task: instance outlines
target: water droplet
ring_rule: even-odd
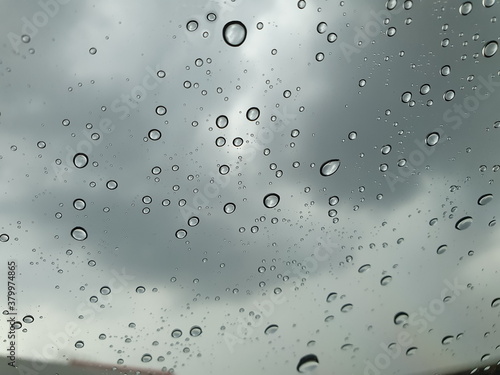
[[[416,352],[418,348],[416,347],[411,347],[406,351],[406,355],[409,356],[414,355]]]
[[[193,227],[197,225],[198,225],[199,221],[199,218],[195,216],[194,216],[190,218],[189,217],[188,224],[189,226]]]
[[[38,146],[41,150],[42,149],[46,147],[46,143],[44,141],[39,141],[37,144],[37,148]]]
[[[440,72],[442,76],[448,76],[451,72],[451,67],[448,65],[446,65],[441,68]]]
[[[473,6],[471,2],[464,2],[459,8],[459,13],[462,15],[468,15],[472,10]]]
[[[113,190],[117,188],[118,185],[116,181],[114,180],[110,180],[106,183],[106,187],[110,190]]]
[[[443,345],[447,345],[449,344],[453,341],[454,337],[452,336],[446,336],[442,339],[442,343]]]
[[[274,324],[270,324],[264,331],[264,333],[267,335],[274,334],[278,329],[279,328],[278,325]]]
[[[339,203],[339,198],[337,196],[333,196],[329,198],[329,204],[330,206],[334,206]]]
[[[394,317],[394,324],[399,325],[403,324],[404,323],[408,320],[409,317],[407,313],[403,312],[398,312]]]
[[[420,93],[423,95],[425,95],[429,93],[431,88],[429,84],[425,84],[423,85],[422,85],[420,89]]]
[[[221,165],[219,168],[219,172],[221,175],[225,175],[230,172],[230,167],[226,165]]]
[[[223,209],[226,214],[231,214],[235,211],[236,207],[237,206],[233,203],[232,202],[225,204],[225,205]]]
[[[176,238],[181,239],[185,238],[187,235],[187,231],[183,229],[178,229],[180,230],[177,230],[175,234]]]
[[[247,34],[247,30],[244,24],[239,21],[231,21],[226,24],[223,29],[223,38],[226,43],[231,46],[236,47],[242,45],[246,38]]]
[[[447,245],[444,244],[444,245],[439,246],[436,252],[438,253],[436,254],[442,254],[447,251]]]
[[[343,305],[340,310],[341,312],[345,313],[349,312],[353,309],[353,305],[349,303],[344,305]]]
[[[309,373],[316,369],[319,365],[319,361],[316,355],[312,354],[309,354],[304,356],[300,359],[296,369],[300,373]]]
[[[455,93],[454,90],[447,90],[443,95],[444,100],[447,101],[451,101],[455,97]]]
[[[363,273],[370,269],[371,267],[371,265],[370,264],[366,264],[362,266],[358,269],[358,270],[359,273]]]
[[[75,167],[80,168],[84,168],[88,163],[88,158],[86,154],[82,153],[78,153],[74,156],[73,161]]]
[[[198,22],[194,20],[190,20],[186,25],[187,30],[191,32],[195,31],[198,27]]]
[[[316,61],[320,62],[324,60],[324,53],[320,52],[318,53],[317,53],[315,57]]]
[[[327,41],[331,43],[335,42],[337,39],[337,34],[335,33],[329,33],[327,37]]]
[[[458,230],[464,230],[471,226],[472,222],[473,222],[473,218],[469,216],[467,216],[462,218],[456,223],[455,228]]]
[[[500,298],[496,298],[492,301],[491,306],[492,308],[496,308],[496,307],[500,306]]]
[[[75,345],[76,348],[80,348],[79,349],[84,347],[84,342],[80,340],[76,342]]]
[[[146,290],[144,286],[139,286],[136,288],[136,292],[141,294],[145,292],[145,290]]]
[[[217,147],[223,147],[226,143],[226,139],[223,137],[220,137],[216,138],[216,139],[215,143]]]
[[[252,108],[249,108],[246,114],[247,119],[250,121],[254,121],[258,119],[260,115],[260,111],[259,109],[255,107],[250,107]]]
[[[174,329],[171,334],[172,337],[174,338],[178,338],[182,336],[182,331],[179,329]]]
[[[27,323],[30,324],[28,323],[33,323],[34,319],[35,318],[31,315],[27,315],[23,318],[23,322]]]
[[[4,233],[5,234],[1,234],[0,237],[0,242],[7,242],[9,240],[9,236],[8,235]]]
[[[268,208],[273,208],[277,206],[280,200],[280,196],[278,194],[272,193],[266,195],[263,200],[264,206]]]
[[[86,205],[86,202],[82,199],[75,199],[73,202],[73,207],[78,210],[82,210],[85,209]]]
[[[94,47],[93,47],[89,49],[89,53],[92,55],[95,55],[97,53],[97,49]]]
[[[165,71],[161,70],[160,69],[157,73],[157,76],[160,78],[164,78],[166,75]]]
[[[71,234],[71,235],[75,240],[82,241],[86,239],[88,235],[85,229],[81,227],[76,227],[72,229]]]
[[[25,34],[21,36],[21,39],[23,43],[29,43],[31,39],[29,35]]]
[[[389,276],[385,276],[381,279],[380,284],[383,286],[385,286],[389,284],[392,280],[392,276],[388,275]]]
[[[148,136],[150,140],[156,141],[160,139],[161,137],[161,133],[160,131],[156,129],[153,129],[149,131]]]
[[[485,205],[492,201],[493,199],[493,195],[491,194],[483,194],[478,200],[478,204],[481,205]]]
[[[141,357],[141,361],[145,363],[150,362],[152,360],[152,356],[151,355],[146,353],[147,354],[145,354]]]
[[[221,115],[217,117],[216,122],[216,126],[221,129],[226,127],[227,126],[229,122],[227,116],[223,115]]]
[[[488,8],[489,7],[493,6],[495,4],[496,0],[483,0],[482,2],[483,6]]]
[[[306,5],[306,1],[304,0],[299,0],[297,4],[298,8],[300,9],[304,9]]]
[[[320,174],[323,176],[329,176],[334,174],[338,169],[340,165],[340,160],[338,159],[333,159],[323,163],[323,164],[320,169]]]
[[[166,107],[162,106],[157,106],[155,110],[156,114],[160,115],[161,116],[165,115],[167,112],[167,111]]]
[[[317,32],[321,34],[324,34],[322,33],[326,32],[327,28],[327,24],[324,22],[320,22],[317,26]]]
[[[202,332],[202,329],[198,326],[193,326],[190,330],[190,335],[194,337],[200,336]]]
[[[411,101],[412,96],[411,92],[406,92],[402,94],[401,99],[403,103],[407,103]]]
[[[482,52],[483,56],[488,58],[493,56],[494,55],[495,55],[498,50],[498,43],[495,41],[490,41],[483,47]]]
[[[381,148],[381,152],[383,155],[387,155],[391,151],[392,147],[390,145],[386,145]]]
[[[109,287],[105,286],[104,286],[100,288],[100,293],[103,295],[109,295],[111,293],[111,289]]]
[[[428,134],[425,140],[426,144],[429,146],[433,146],[437,144],[440,138],[440,136],[437,132],[433,132],[429,134]]]
[[[239,137],[237,137],[233,139],[233,146],[238,147],[242,146],[243,142],[243,139]]]
[[[326,299],[326,302],[330,303],[336,299],[337,298],[337,294],[336,292],[332,292],[330,293],[329,293]]]

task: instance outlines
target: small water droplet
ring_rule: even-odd
[[[179,329],[174,329],[171,334],[172,337],[174,338],[178,338],[182,336],[182,331]]]
[[[75,199],[73,202],[73,207],[78,210],[82,210],[85,209],[86,205],[86,202],[82,199]]]
[[[492,308],[496,308],[496,307],[500,306],[500,298],[496,298],[492,301],[491,306]]]
[[[27,316],[23,317],[23,322],[27,323],[30,324],[28,323],[33,323],[34,319],[35,318],[31,315],[25,315]]]
[[[141,361],[145,363],[150,362],[152,360],[152,356],[149,354],[145,354],[141,357]]]
[[[447,345],[449,344],[453,341],[454,337],[455,336],[448,335],[450,336],[446,336],[442,339],[442,343],[443,345]]]
[[[153,129],[149,131],[148,136],[150,140],[156,141],[160,139],[161,137],[161,133],[160,131],[156,129]]]
[[[398,312],[394,317],[394,324],[399,325],[401,325],[407,321],[409,317],[407,313],[403,312]]]
[[[349,303],[344,305],[343,305],[340,310],[341,312],[345,313],[349,312],[353,309],[353,305]]]
[[[156,114],[160,115],[161,116],[165,115],[167,112],[167,110],[165,106],[157,106],[155,110]]]
[[[194,20],[190,20],[186,25],[187,30],[191,32],[195,31],[198,27],[198,22]]]
[[[385,276],[381,279],[380,284],[383,286],[385,286],[389,284],[392,280],[392,276],[388,275],[389,276]]]
[[[110,180],[106,183],[106,187],[110,190],[114,190],[116,189],[118,185],[116,181],[114,180]]]
[[[187,235],[187,231],[183,229],[178,229],[180,230],[177,230],[175,234],[176,238],[181,239],[185,238]]]
[[[444,245],[439,246],[436,252],[438,253],[436,254],[442,254],[447,251],[447,245],[444,244]]]
[[[249,121],[254,121],[258,119],[260,115],[260,110],[256,107],[252,107],[247,110],[246,116]]]

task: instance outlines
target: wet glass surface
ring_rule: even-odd
[[[270,1],[258,0],[122,1],[90,2],[43,0],[2,2],[0,16],[0,170],[2,187],[0,202],[1,302],[2,374],[203,374],[433,374],[460,371],[490,373],[500,358],[500,334],[496,331],[500,312],[499,235],[495,217],[499,212],[500,135],[499,4],[495,1]]]

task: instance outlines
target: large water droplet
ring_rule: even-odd
[[[82,199],[76,199],[73,201],[73,205],[75,209],[79,210],[83,210],[86,206],[86,202]]]
[[[499,306],[500,306],[500,298],[496,298],[492,301],[491,306],[491,307],[495,308]]]
[[[227,203],[224,207],[224,211],[226,214],[230,214],[234,212],[236,208],[236,205],[234,203],[230,202],[231,203]]]
[[[473,218],[469,216],[467,216],[462,218],[456,223],[455,228],[459,230],[464,230],[471,226],[472,222],[473,222]]]
[[[437,144],[440,138],[439,134],[437,132],[433,132],[429,134],[428,134],[425,140],[426,144],[429,146],[433,146]]]
[[[249,108],[246,114],[247,119],[250,121],[254,121],[258,119],[260,115],[260,110],[256,107],[253,107]]]
[[[337,298],[337,294],[336,292],[332,292],[330,293],[329,293],[326,299],[327,302],[330,303],[336,299]]]
[[[155,141],[160,139],[161,137],[161,133],[160,131],[156,129],[153,129],[149,131],[148,136],[151,140]]]
[[[71,234],[71,235],[75,240],[82,241],[86,239],[88,235],[85,229],[81,227],[76,227],[72,229]]]
[[[345,313],[349,312],[353,309],[353,305],[349,303],[344,305],[343,305],[340,310],[341,312]]]
[[[73,161],[75,167],[80,168],[84,168],[88,163],[88,158],[86,154],[82,153],[78,153],[74,156]]]
[[[472,10],[473,6],[471,2],[464,2],[459,8],[459,13],[463,15],[468,15]]]
[[[366,265],[362,265],[358,270],[359,273],[363,273],[370,269],[371,267],[371,265],[369,264],[364,264]]]
[[[180,230],[177,230],[175,234],[176,238],[181,239],[185,238],[187,235],[187,231],[183,229],[178,229]]]
[[[493,199],[493,195],[491,194],[483,194],[478,200],[478,204],[481,205],[485,205],[492,201]]]
[[[323,176],[329,176],[334,174],[338,169],[340,165],[340,160],[338,159],[333,159],[323,163],[323,164],[320,169],[320,174]]]
[[[111,293],[111,289],[107,286],[103,286],[102,288],[101,286],[100,293],[103,295],[109,295]]]
[[[23,318],[23,322],[28,323],[32,323],[34,321],[34,317],[31,315],[27,315]]]
[[[383,286],[385,286],[389,284],[392,280],[392,276],[388,275],[389,276],[385,276],[381,279],[380,284]]]
[[[444,244],[444,245],[439,246],[436,252],[438,253],[436,254],[441,254],[445,253],[447,249],[447,245]]]
[[[198,22],[194,20],[190,20],[186,25],[186,29],[191,32],[195,31],[198,27]]]
[[[498,43],[495,41],[490,41],[483,47],[482,52],[483,56],[487,57],[487,58],[491,57],[496,54],[496,53],[498,50]]]
[[[297,371],[300,373],[307,373],[312,371],[318,367],[319,363],[319,361],[316,355],[312,354],[310,354],[303,356],[299,361],[299,362],[297,366]]]
[[[182,336],[182,331],[179,329],[174,329],[171,334],[172,337],[174,338],[178,338]]]
[[[145,354],[141,357],[141,361],[146,363],[151,361],[152,360],[152,356],[149,354]]]
[[[278,329],[279,328],[278,325],[274,324],[270,324],[265,330],[264,333],[268,335],[270,334],[274,334]]]
[[[396,325],[400,325],[404,323],[408,320],[409,317],[407,313],[403,312],[398,312],[394,317],[394,322]]]
[[[200,336],[202,332],[202,329],[198,326],[193,326],[190,330],[190,335],[194,337]]]
[[[224,128],[228,125],[229,121],[226,115],[221,115],[217,117],[216,122],[216,126],[219,128]]]
[[[84,347],[84,342],[80,340],[76,342],[75,345],[76,348],[80,348],[79,349]]]
[[[453,341],[454,337],[450,335],[449,336],[445,336],[442,340],[442,344],[444,345],[448,345],[449,344]]]
[[[223,29],[223,38],[226,43],[231,46],[236,47],[242,45],[246,38],[247,34],[247,30],[244,24],[239,21],[231,21],[226,24]]]
[[[416,347],[409,347],[411,348],[407,349],[406,354],[408,356],[414,355],[417,351],[418,348]]]
[[[269,208],[273,208],[277,206],[280,200],[280,196],[278,194],[272,193],[266,195],[263,200],[265,207]]]

